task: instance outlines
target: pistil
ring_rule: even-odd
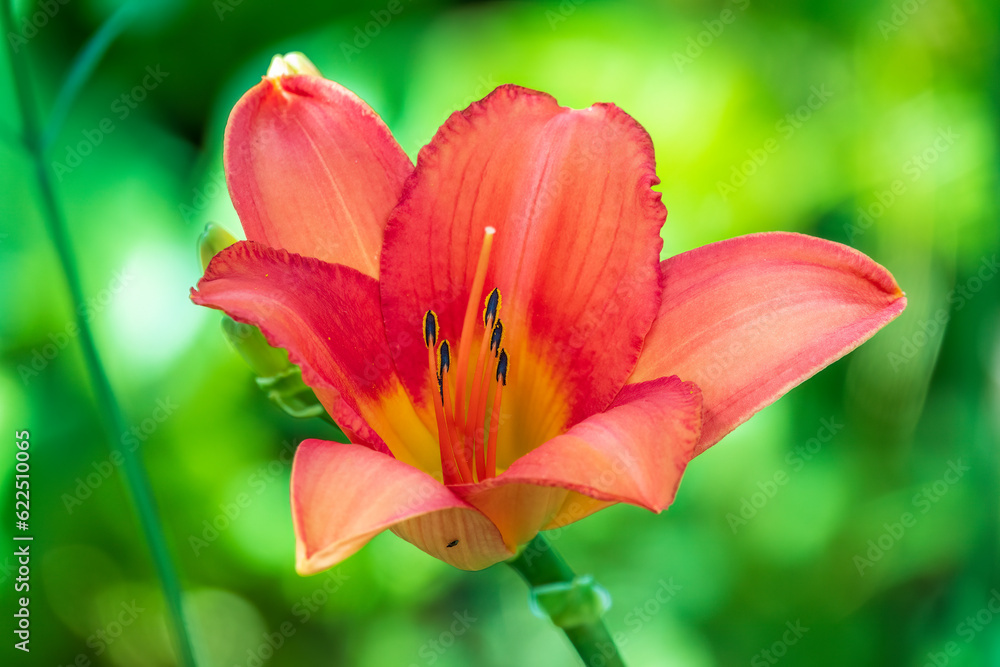
[[[496,385],[493,404],[490,416],[490,424],[486,466],[488,477],[496,477],[496,441],[499,428],[502,391],[507,381],[508,357],[505,350],[501,350],[498,358],[496,376]]]
[[[492,227],[486,227],[476,270],[468,299],[459,345],[457,362],[458,376],[456,380],[455,407],[455,417],[456,423],[461,431],[465,429],[467,417],[466,404],[466,387],[468,371],[468,362],[471,348],[475,317],[475,313],[483,290],[493,240],[496,230]]]

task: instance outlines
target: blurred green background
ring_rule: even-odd
[[[922,0],[783,3],[565,0],[561,3],[300,2],[206,1],[145,4],[88,81],[48,153],[103,360],[139,449],[184,588],[186,610],[201,666],[577,665],[563,637],[528,611],[525,587],[507,567],[466,574],[433,559],[388,533],[325,576],[297,577],[288,496],[290,453],[299,439],[333,434],[322,421],[295,421],[270,404],[220,333],[219,313],[191,305],[186,294],[200,275],[194,241],[208,220],[240,232],[221,172],[221,136],[230,107],[264,72],[273,53],[299,50],[375,107],[413,158],[448,114],[507,82],[545,90],[570,107],[611,100],[638,119],[653,136],[667,209],[664,256],[750,231],[795,230],[854,245],[890,269],[909,296],[908,310],[871,341],[754,418],[690,465],[674,507],[661,516],[617,506],[550,536],[578,572],[593,572],[615,597],[607,618],[630,665],[1000,665],[1000,456],[1000,291],[997,276],[1000,7],[984,0]],[[102,425],[71,322],[73,309],[42,215],[40,192],[21,131],[7,53],[0,69],[0,285],[0,421],[5,432],[32,430],[32,653],[12,649],[14,547],[0,549],[4,664],[157,666],[175,664],[153,565]],[[16,23],[4,36],[28,60],[44,119],[80,46],[119,6],[116,0],[15,2]],[[0,468],[4,508],[13,504],[14,447],[4,445]],[[0,540],[10,546],[13,520],[3,519]]]

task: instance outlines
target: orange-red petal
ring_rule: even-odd
[[[211,262],[191,298],[196,303],[226,311],[233,319],[257,325],[272,345],[287,349],[291,360],[301,366],[304,381],[314,388],[333,418],[364,439],[366,443],[382,450],[387,444],[395,456],[429,471],[440,466],[435,446],[430,443],[432,437],[415,414],[393,370],[392,353],[386,340],[379,305],[378,281],[349,267],[328,263],[251,242],[240,242],[220,252]]]
[[[307,439],[298,448],[292,470],[292,509],[297,545],[297,569],[302,574],[312,574],[336,564],[354,553],[381,531],[390,529],[425,552],[461,569],[478,570],[514,556],[504,544],[496,527],[481,513],[457,497],[446,487],[428,475],[395,459],[362,446]]]
[[[518,426],[521,446],[527,450],[566,426],[607,408],[632,369],[659,304],[658,263],[665,209],[651,186],[657,183],[651,140],[638,123],[614,105],[600,104],[579,111],[559,106],[551,96],[514,86],[502,86],[483,100],[451,116],[421,153],[403,198],[387,224],[381,269],[383,312],[389,337],[418,334],[421,314],[431,308],[438,314],[443,338],[458,340],[485,227],[497,229],[483,294],[472,296],[479,304],[495,286],[502,292],[502,318],[511,365],[503,400],[507,410],[532,418]],[[433,384],[421,354],[403,354],[396,364],[402,380],[416,401],[428,401]],[[475,337],[482,335],[482,321],[477,322]]]
[[[231,113],[225,134],[224,159],[230,194],[248,239],[333,263],[345,264],[377,279],[383,231],[389,212],[397,203],[412,164],[379,117],[356,95],[332,81],[310,75],[267,76],[242,97]]]
[[[772,232],[744,236],[707,245],[666,260],[660,265],[664,287],[659,314],[650,332],[630,382],[639,382],[671,373],[695,382],[703,392],[704,424],[698,451],[704,451],[752,415],[863,342],[905,309],[906,299],[890,273],[863,254],[847,246],[800,234]]]
[[[506,542],[512,547],[530,540],[539,530],[573,522],[610,503],[625,502],[656,511],[664,510],[673,500],[683,471],[694,453],[701,429],[701,396],[695,384],[670,377],[626,386],[606,411],[588,418],[519,459],[498,477],[479,484],[453,487],[456,493],[478,508],[500,528]],[[577,493],[600,502],[585,502]]]

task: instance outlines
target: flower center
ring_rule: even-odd
[[[423,317],[424,342],[428,350],[428,362],[431,373],[437,379],[438,391],[435,400],[435,413],[443,475],[445,484],[470,483],[495,477],[497,440],[500,423],[500,410],[503,388],[507,383],[508,355],[502,347],[504,328],[499,316],[502,300],[499,290],[494,288],[485,299],[482,314],[484,330],[480,343],[470,392],[466,389],[478,295],[482,294],[495,229],[487,226],[466,310],[458,350],[454,388],[450,377],[451,363],[451,346],[447,340],[438,341],[439,327],[438,318],[434,310],[428,310]]]

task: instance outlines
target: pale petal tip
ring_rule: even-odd
[[[320,572],[322,568],[317,567],[314,562],[308,559],[302,559],[296,561],[295,568],[297,575],[305,577],[314,575]]]
[[[290,52],[283,55],[277,54],[273,57],[266,73],[266,77],[277,77],[299,75],[322,76],[317,67],[301,52]]]
[[[317,574],[337,564],[338,560],[333,558],[326,557],[322,557],[314,551],[310,553],[310,551],[300,535],[296,534],[296,553],[295,568],[297,575],[305,577]]]

